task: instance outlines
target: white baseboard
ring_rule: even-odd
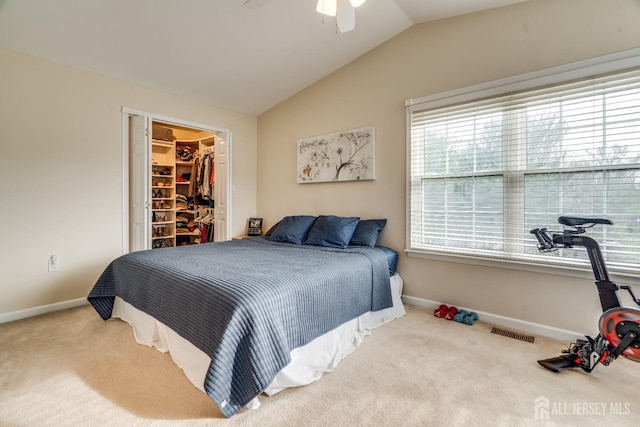
[[[563,341],[574,341],[579,338],[584,338],[584,334],[573,331],[561,329],[545,325],[507,317],[463,307],[457,307],[460,309],[464,309],[468,311],[474,311],[478,314],[480,321],[504,328],[508,328],[515,331],[536,335],[548,337]],[[432,310],[436,309],[443,303],[410,296],[403,295],[402,300],[407,304]]]
[[[77,299],[41,306],[21,310],[5,313],[0,313],[0,323],[4,323],[22,319],[57,311],[77,307],[88,304],[88,300],[85,298],[79,298]]]

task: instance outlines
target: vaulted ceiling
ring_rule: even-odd
[[[179,95],[207,104],[253,115],[258,115],[309,85],[348,63],[414,24],[521,2],[526,0],[370,0],[356,10],[356,29],[346,33],[337,33],[335,18],[322,18],[315,10],[315,0],[127,0],[0,0],[0,47]]]

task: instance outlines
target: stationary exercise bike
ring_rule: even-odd
[[[560,216],[557,222],[569,228],[562,231],[549,231],[545,228],[537,228],[530,231],[538,240],[538,248],[540,252],[548,252],[563,248],[571,248],[575,246],[586,247],[595,278],[603,313],[599,320],[599,334],[594,338],[579,339],[558,357],[537,361],[540,365],[552,371],[557,372],[571,368],[579,367],[589,373],[600,363],[608,365],[621,355],[633,361],[640,362],[640,310],[621,306],[617,293],[619,289],[627,290],[636,304],[640,306],[640,300],[636,298],[630,286],[619,286],[610,280],[598,243],[591,238],[582,234],[588,229],[598,224],[613,225],[611,220],[599,218],[587,218]]]

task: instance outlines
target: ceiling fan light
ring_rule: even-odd
[[[337,0],[337,23],[338,29],[340,33],[344,33],[353,30],[355,27],[355,8],[349,5],[348,0]]]
[[[366,0],[349,0],[351,4],[354,8],[356,8],[360,6],[366,2]]]
[[[316,8],[316,11],[324,15],[332,16],[336,16],[337,8],[337,0],[318,0]]]

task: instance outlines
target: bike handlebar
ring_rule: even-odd
[[[594,227],[596,224],[613,225],[612,221],[602,218],[593,218],[575,217],[561,216],[557,219],[559,223],[574,228],[574,230],[565,230],[562,232],[550,232],[545,228],[537,228],[529,231],[534,234],[538,242],[537,248],[542,252],[548,252],[561,247],[571,247],[571,243],[569,238],[571,235],[584,233],[586,228]],[[561,241],[555,238],[565,236]],[[552,236],[550,233],[554,233]]]
[[[545,228],[537,228],[529,231],[530,233],[535,235],[535,236],[539,242],[537,246],[539,250],[543,252],[547,252],[552,250],[557,246],[553,242],[553,240],[549,234],[549,231]]]

